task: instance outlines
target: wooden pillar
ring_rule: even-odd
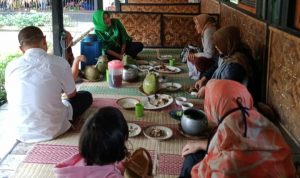
[[[62,1],[60,0],[52,0],[52,17],[53,35],[53,51],[54,55],[61,56],[63,55],[62,47],[61,44],[65,44],[65,41],[61,41],[63,33],[63,10]]]
[[[95,6],[97,10],[102,10],[103,8],[103,1],[101,0],[95,0],[96,6]]]

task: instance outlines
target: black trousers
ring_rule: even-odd
[[[133,58],[136,58],[137,54],[143,50],[144,46],[141,42],[133,42],[129,43],[126,47],[125,54],[129,55]],[[107,54],[108,59],[110,60],[114,60],[115,58],[116,57]],[[120,53],[120,51],[116,51],[119,53]]]
[[[126,54],[131,56],[132,58],[136,58],[137,54],[143,50],[144,46],[141,42],[131,42],[126,48]]]
[[[93,101],[93,98],[91,93],[87,91],[78,91],[75,96],[69,99],[68,100],[72,106],[73,110],[73,121],[75,121],[78,116],[80,116],[86,109],[90,107]]]
[[[198,163],[203,159],[206,154],[206,151],[198,151],[198,152],[190,154],[186,156],[182,166],[181,172],[179,178],[191,178],[191,170],[194,165]]]

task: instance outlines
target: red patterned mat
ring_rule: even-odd
[[[47,164],[56,164],[61,161],[68,158],[74,154],[78,153],[78,148],[77,146],[55,145],[41,144],[37,144],[27,155],[24,161],[26,163]],[[180,156],[182,155],[168,154],[160,154],[159,157],[159,173],[161,174],[174,175],[179,175],[183,160],[184,159]],[[154,154],[154,150],[149,150],[150,154],[153,160]]]
[[[95,107],[102,108],[102,107],[109,106],[118,107],[118,104],[116,103],[117,99],[106,99],[108,98],[101,99],[97,98],[96,100],[95,97],[93,100],[93,104],[91,104]]]

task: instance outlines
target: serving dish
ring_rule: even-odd
[[[142,130],[140,126],[134,123],[127,123],[129,132],[129,137],[134,137],[140,134]]]
[[[141,102],[137,99],[132,97],[123,97],[125,98],[121,98],[116,101],[116,102],[121,108],[126,109],[134,109],[136,104]]]
[[[165,94],[153,94],[155,95],[150,95],[146,97],[142,98],[141,104],[142,103],[144,105],[144,109],[153,110],[161,109],[166,107],[172,104],[174,99],[173,98],[172,96]]]
[[[169,128],[164,126],[156,125],[151,125],[153,126],[149,126],[144,129],[143,132],[146,137],[150,139],[157,140],[159,141],[166,140],[172,137],[173,133],[173,131]]]
[[[177,67],[164,65],[157,65],[153,67],[153,70],[160,73],[172,74],[181,72],[181,69]]]
[[[160,87],[162,89],[167,91],[171,91],[171,92],[180,90],[182,87],[183,86],[179,83],[169,82],[165,82],[167,83],[162,83]]]

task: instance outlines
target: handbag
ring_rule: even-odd
[[[197,47],[198,46],[194,46],[190,44],[186,46],[183,48],[183,49],[180,54],[180,58],[183,63],[187,62],[190,51],[192,53],[200,53],[202,51],[201,48]]]
[[[148,178],[152,177],[152,171],[153,165],[151,157],[148,151],[144,148],[137,148],[132,154],[125,162],[125,168],[124,177],[127,178]]]

